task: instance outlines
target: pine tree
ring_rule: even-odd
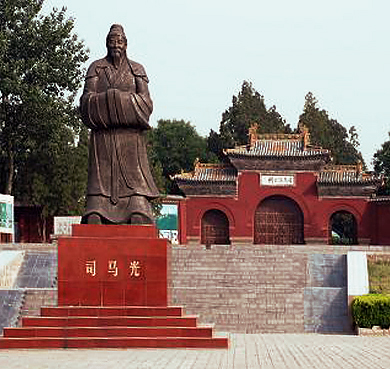
[[[356,149],[359,145],[358,138],[355,127],[353,125],[350,129],[350,136],[348,133],[347,129],[339,123],[335,119],[331,119],[326,111],[318,107],[318,101],[310,91],[306,96],[303,112],[299,118],[299,126],[305,126],[309,129],[311,142],[314,145],[320,146],[331,151],[334,162],[334,164],[355,164],[363,161],[362,154]]]

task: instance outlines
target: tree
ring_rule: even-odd
[[[390,195],[390,131],[389,134],[389,140],[383,143],[381,147],[374,155],[373,163],[374,165],[374,170],[376,174],[380,175],[384,175],[385,179],[385,185],[380,191],[380,195]]]
[[[210,150],[220,156],[221,152],[223,148],[231,148],[240,145],[248,144],[248,130],[253,123],[258,123],[258,133],[288,133],[292,131],[280,114],[276,110],[275,105],[268,109],[267,108],[264,101],[264,97],[255,90],[250,82],[244,81],[238,96],[233,96],[232,101],[232,106],[227,109],[222,115],[222,119],[220,123],[219,134],[211,130],[208,140],[208,146]]]
[[[196,129],[190,123],[183,120],[166,120],[160,119],[156,128],[152,129],[149,135],[149,139],[151,143],[151,148],[152,152],[148,153],[152,168],[159,164],[162,169],[162,174],[165,179],[165,188],[168,193],[173,190],[170,176],[185,171],[191,171],[194,167],[194,163],[197,158],[203,161],[215,161],[215,157],[207,151],[207,140],[196,132]]]
[[[44,205],[44,215],[81,215],[85,206],[85,196],[88,170],[88,132],[87,128],[82,128],[80,134],[77,144],[74,141],[74,133],[69,129],[63,129],[55,140],[50,139],[42,142],[35,152],[28,156],[26,163],[16,177],[14,194],[18,201],[24,203]]]
[[[310,91],[305,98],[304,110],[299,119],[298,125],[304,125],[309,129],[311,142],[313,145],[317,145],[327,149],[331,150],[333,159],[335,164],[355,164],[360,161],[363,162],[363,158],[361,154],[357,149],[359,145],[358,138],[355,127],[353,125],[348,132],[345,127],[340,124],[335,119],[331,119],[326,111],[319,108],[317,100]]]
[[[68,198],[79,201],[81,188],[85,186],[85,175],[76,175],[79,168],[86,171],[85,148],[86,131],[82,126],[78,113],[73,104],[77,90],[80,88],[83,75],[82,65],[87,59],[88,52],[73,32],[74,21],[65,17],[66,8],[59,11],[55,9],[48,16],[39,15],[44,0],[2,0],[0,7],[0,165],[1,173],[0,192],[22,196],[23,200],[31,204],[44,204],[48,200],[48,213],[66,212]],[[70,180],[80,181],[73,185]],[[77,145],[77,137],[81,137]]]

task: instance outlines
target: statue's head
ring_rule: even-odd
[[[108,55],[112,58],[114,65],[118,65],[121,59],[126,55],[127,43],[127,39],[122,26],[118,24],[113,24],[111,27],[106,39],[106,44]]]

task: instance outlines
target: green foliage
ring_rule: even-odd
[[[305,98],[304,110],[299,119],[299,125],[304,125],[309,129],[311,141],[311,144],[323,147],[323,148],[331,150],[332,156],[335,164],[355,164],[360,161],[363,162],[363,158],[361,154],[357,149],[359,145],[358,138],[355,127],[353,126],[349,129],[349,134],[345,127],[344,127],[334,119],[331,119],[326,111],[319,108],[317,100],[310,91]]]
[[[166,193],[175,191],[169,176],[185,171],[190,171],[194,169],[194,163],[196,159],[203,161],[215,161],[215,157],[210,154],[207,149],[207,140],[196,132],[195,128],[190,123],[183,120],[161,120],[158,121],[158,126],[152,130],[149,134],[150,147],[149,158],[152,168],[157,166],[161,167],[164,180],[164,185]]]
[[[80,87],[84,73],[82,67],[87,58],[87,51],[84,46],[73,33],[74,21],[65,17],[65,8],[60,11],[54,9],[50,15],[40,16],[43,0],[2,0],[0,7],[0,177],[0,192],[14,194],[18,202],[43,205],[47,213],[54,214],[77,213],[85,191],[87,164],[87,155],[86,148],[87,132],[82,126],[77,110],[73,105],[76,93]]]
[[[248,144],[248,130],[253,124],[257,123],[259,133],[290,133],[291,130],[282,117],[276,110],[275,105],[268,109],[267,108],[264,101],[264,97],[255,90],[250,82],[244,81],[238,96],[233,96],[232,102],[232,106],[227,109],[222,115],[222,119],[220,125],[219,134],[212,130],[208,138],[208,144],[209,150],[220,156],[223,148],[231,148],[240,145]]]
[[[352,305],[352,313],[353,319],[355,323],[358,327],[365,328],[371,328],[374,326],[379,326],[387,329],[390,325],[390,296],[386,295],[379,295],[374,294],[370,295],[366,295],[357,297],[353,300]]]
[[[368,258],[368,267],[369,281],[370,293],[383,294],[390,294],[390,260],[387,258],[376,258],[374,259]]]
[[[385,179],[385,185],[381,189],[379,194],[384,195],[390,195],[390,139],[382,144],[381,148],[374,155],[373,163],[374,165],[374,171],[379,175],[384,175]],[[390,137],[390,131],[389,133],[389,139]]]

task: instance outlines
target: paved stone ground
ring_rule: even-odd
[[[302,334],[230,334],[231,346],[228,350],[145,349],[115,350],[4,350],[0,351],[0,368],[15,369],[79,368],[94,369],[107,368],[124,369],[159,369],[163,368],[176,369],[240,369],[267,368],[277,369],[314,368],[318,369],[341,368],[346,369],[355,368],[362,369],[366,368],[385,369],[390,368],[390,337],[367,337],[332,335]]]

